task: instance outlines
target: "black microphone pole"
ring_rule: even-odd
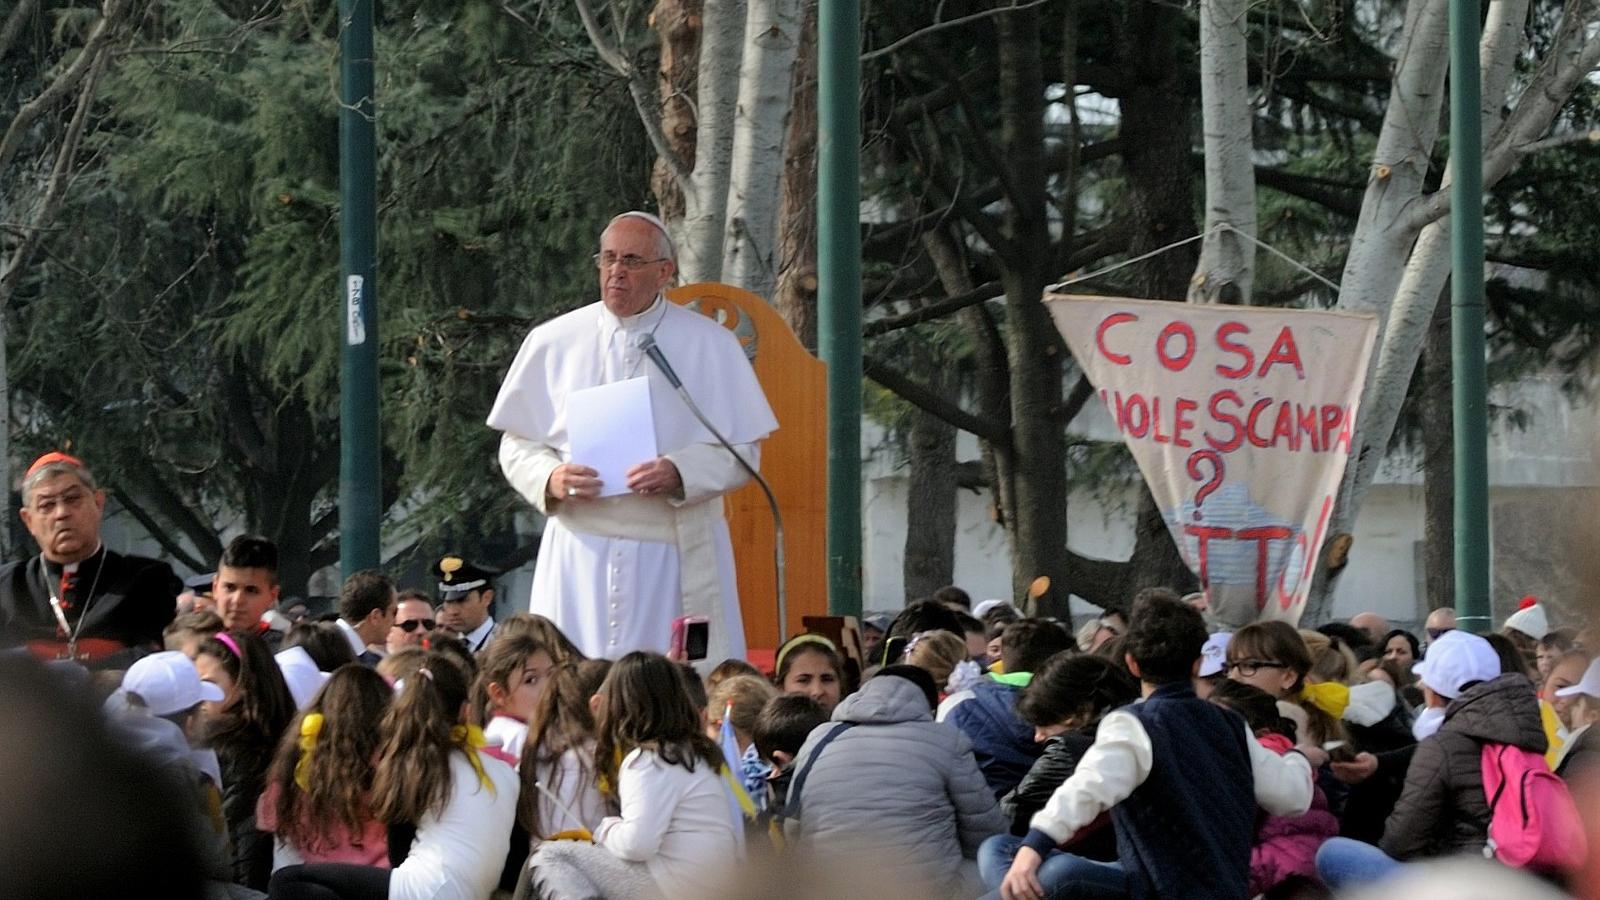
[[[784,526],[776,499],[767,481],[730,443],[706,417],[693,400],[652,336],[646,333],[637,344],[662,374],[698,421],[704,426],[758,484],[766,496],[774,523],[775,539],[774,559],[780,645],[787,639],[787,617]]]

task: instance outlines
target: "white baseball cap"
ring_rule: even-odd
[[[1233,636],[1232,632],[1218,632],[1209,636],[1201,650],[1201,661],[1198,673],[1199,677],[1207,678],[1222,674],[1226,668],[1226,659],[1227,649]]]
[[[1450,699],[1458,697],[1466,684],[1491,680],[1501,675],[1500,658],[1491,644],[1483,638],[1461,630],[1453,630],[1442,635],[1430,645],[1425,658],[1414,665],[1413,671],[1421,682],[1440,696]]]
[[[1560,697],[1572,697],[1582,695],[1600,698],[1600,658],[1596,658],[1586,669],[1580,681],[1572,686],[1558,689],[1555,694]]]
[[[122,691],[140,696],[152,715],[165,716],[184,711],[203,701],[221,701],[224,696],[222,690],[213,683],[202,681],[192,661],[180,651],[165,651],[149,655],[137,661],[125,672],[122,683]]]
[[[1550,631],[1548,617],[1544,608],[1535,597],[1527,596],[1520,601],[1519,609],[1508,617],[1504,623],[1504,628],[1516,630],[1535,640],[1542,640]]]

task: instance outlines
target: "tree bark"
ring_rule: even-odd
[[[750,0],[742,54],[723,238],[722,279],[772,301],[777,281],[780,186],[785,166],[784,146],[791,106],[794,69],[805,18],[802,0]]]
[[[918,410],[913,416],[908,445],[909,467],[906,535],[903,568],[905,598],[908,602],[931,595],[934,591],[954,581],[954,550],[957,504],[956,481],[956,429],[942,419]],[[944,368],[934,365],[931,384],[942,392],[950,392],[956,387]]]
[[[1191,117],[1180,80],[1183,69],[1180,48],[1183,19],[1180,9],[1156,0],[1138,0],[1127,7],[1121,38],[1123,69],[1129,73],[1129,88],[1119,102],[1121,112],[1120,145],[1127,181],[1127,204],[1132,238],[1128,250],[1131,256],[1147,252],[1195,234],[1192,165],[1189,143]],[[1125,574],[1123,604],[1131,600],[1131,592],[1142,586],[1168,586],[1181,590],[1195,583],[1148,488],[1143,488],[1138,506],[1134,548]],[[1156,299],[1183,298],[1197,261],[1191,244],[1165,252],[1130,269],[1135,295]],[[1074,584],[1071,591],[1085,597],[1104,589]]]
[[[1044,93],[1040,21],[1036,9],[1025,9],[995,18],[999,56],[1000,163],[1007,194],[1002,222],[1001,277],[1008,307],[1005,328],[1013,455],[1010,479],[1013,502],[1010,510],[1014,596],[1027,596],[1027,587],[1040,575],[1049,578],[1051,589],[1037,599],[1033,613],[1048,616],[1067,616],[1067,525],[1064,422],[1060,420],[1063,374],[1059,337],[1041,299],[1050,275],[1045,269],[1051,244],[1046,207],[1046,165],[1043,157]]]
[[[1425,521],[1424,526],[1424,595],[1419,601],[1419,619],[1435,607],[1453,605],[1454,591],[1453,550],[1453,432],[1451,332],[1451,305],[1447,302],[1438,302],[1431,322],[1423,355],[1421,403]]]
[[[700,49],[697,71],[696,159],[688,185],[684,187],[684,214],[681,222],[668,222],[678,244],[681,279],[688,282],[721,280],[722,242],[725,227],[736,107],[746,11],[745,0],[704,0]]]
[[[694,97],[696,93],[703,0],[659,0],[651,14],[651,22],[659,36],[660,54],[657,75],[661,106],[661,127],[666,140],[683,163],[692,169],[696,159],[695,149],[696,126]],[[652,169],[651,186],[661,218],[668,222],[682,221],[684,214],[684,190],[665,160],[658,159]]]
[[[1252,129],[1253,120],[1248,79],[1247,14],[1250,0],[1200,0],[1200,56],[1205,172],[1205,232],[1199,264],[1188,289],[1190,302],[1245,304],[1249,301],[1253,285],[1255,246],[1250,241],[1257,231]]]
[[[817,345],[817,232],[816,199],[817,60],[815,34],[818,8],[816,0],[808,0],[795,67],[779,217],[779,266],[775,305],[804,347],[815,353]]]

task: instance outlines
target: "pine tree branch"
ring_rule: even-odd
[[[869,323],[863,329],[863,337],[871,338],[944,317],[973,305],[1005,296],[1000,281],[991,281],[961,294],[926,304],[902,315],[882,318]]]

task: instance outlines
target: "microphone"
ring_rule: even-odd
[[[693,415],[733,457],[761,488],[768,502],[774,525],[775,538],[774,561],[779,634],[780,645],[787,640],[787,617],[784,526],[776,499],[770,486],[757,469],[749,463],[705,416],[691,397],[651,334],[644,334],[637,344],[666,379]]]
[[[676,374],[652,335],[647,333],[640,338],[637,345],[650,359],[663,375],[674,389],[682,390],[682,382]],[[712,427],[701,418],[702,424]],[[715,428],[710,430],[716,435]]]

